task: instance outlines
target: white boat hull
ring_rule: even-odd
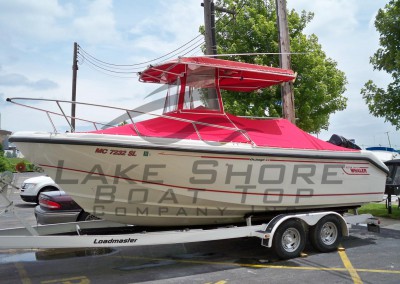
[[[13,135],[14,143],[30,161],[43,168],[84,210],[107,220],[130,224],[150,226],[182,226],[241,222],[246,214],[274,211],[295,211],[307,209],[334,208],[348,208],[365,203],[382,200],[386,177],[386,166],[367,151],[344,152],[252,147],[244,143],[207,143],[202,141],[176,140],[156,138],[145,139],[137,136],[124,136],[70,133],[66,134],[21,134]]]

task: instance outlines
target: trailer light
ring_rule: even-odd
[[[47,199],[41,198],[39,200],[39,205],[50,209],[60,209],[61,207],[62,206],[58,203]]]

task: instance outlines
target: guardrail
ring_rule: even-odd
[[[221,129],[228,130],[239,133],[241,135],[253,146],[257,146],[248,134],[246,130],[240,129],[224,114],[225,116],[235,127],[229,127],[187,119],[141,111],[97,104],[81,102],[54,99],[32,98],[16,97],[13,98],[7,98],[7,101],[14,104],[39,111],[45,112],[52,126],[55,133],[59,133],[51,115],[56,116],[64,117],[72,132],[75,132],[70,121],[72,119],[92,124],[95,130],[99,130],[98,126],[102,126],[104,128],[114,127],[117,125],[111,125],[78,117],[74,117],[67,115],[61,105],[63,103],[89,106],[122,111],[126,112],[137,136],[142,137],[146,137],[139,130],[136,123],[131,115],[134,113],[141,115],[146,115],[168,119],[187,123],[192,125],[200,141],[208,142],[213,142],[209,140],[203,139],[197,125],[206,126]],[[20,101],[31,101],[54,102],[59,108],[60,112],[57,112],[37,107],[19,102]]]

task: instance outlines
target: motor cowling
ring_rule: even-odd
[[[329,140],[326,142],[328,142],[334,145],[339,146],[346,148],[351,149],[361,150],[361,148],[357,145],[344,137],[336,134],[333,134]]]

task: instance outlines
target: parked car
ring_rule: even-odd
[[[25,180],[20,189],[20,196],[23,201],[29,202],[33,202],[38,203],[39,201],[39,195],[43,192],[54,191],[58,191],[62,189],[49,177],[47,176],[38,176],[36,177],[30,178],[26,180]]]
[[[49,192],[44,192],[40,194],[39,201],[39,205],[36,206],[34,212],[36,219],[39,224],[46,224],[63,223],[94,220],[100,219],[86,212],[68,195],[63,191],[51,191]]]

